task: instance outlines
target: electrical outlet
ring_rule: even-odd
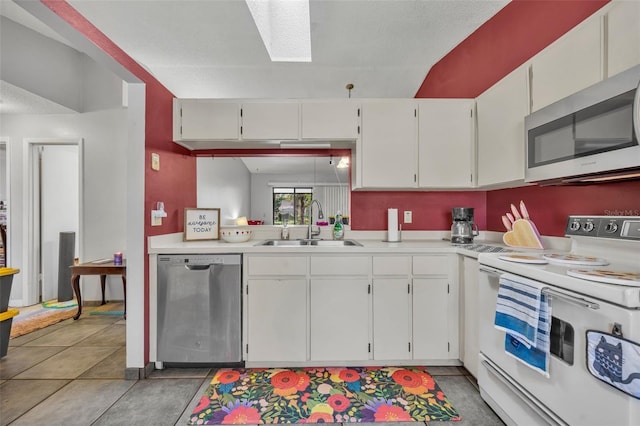
[[[157,171],[161,170],[160,169],[160,157],[158,153],[152,153],[151,156],[151,169]]]
[[[408,224],[412,223],[412,211],[404,211],[404,223]]]

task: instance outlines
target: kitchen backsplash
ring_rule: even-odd
[[[482,191],[412,192],[393,192],[389,191],[373,192],[358,192],[351,192],[351,225],[353,230],[387,230],[387,208],[398,208],[399,222],[404,230],[446,230],[451,228],[452,219],[450,210],[454,207],[474,207],[474,220],[481,229],[486,229],[486,192]],[[403,223],[404,211],[412,211],[412,224]]]
[[[487,230],[500,231],[504,229],[501,220],[501,216],[511,203],[516,203],[522,200],[526,203],[530,216],[534,219],[540,234],[552,236],[563,236],[568,215],[600,215],[623,216],[640,216],[640,181],[630,181],[604,184],[571,186],[551,186],[547,187],[531,186],[493,191],[487,192]]]
[[[552,236],[563,236],[568,215],[640,215],[640,181],[632,181],[604,184],[572,186],[552,186],[548,187],[530,186],[499,190],[485,191],[439,192],[351,192],[351,226],[353,230],[385,230],[387,225],[387,208],[398,208],[399,222],[404,230],[446,230],[451,228],[451,207],[474,207],[474,220],[481,230],[504,232],[501,217],[510,205],[524,201],[541,235]],[[403,224],[403,211],[412,211],[412,224]]]

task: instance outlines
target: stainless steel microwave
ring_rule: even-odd
[[[590,177],[594,181],[607,175],[619,175],[635,172],[640,176],[640,147],[639,143],[640,127],[640,64],[539,110],[525,117],[526,144],[525,149],[525,182],[558,181],[577,181]]]

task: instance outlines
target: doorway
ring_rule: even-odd
[[[29,207],[27,211],[29,215],[28,285],[29,289],[26,299],[30,305],[58,298],[58,276],[60,237],[61,232],[75,232],[74,257],[79,257],[81,237],[82,173],[82,140],[40,140],[38,141],[29,141],[29,172],[30,180]]]
[[[0,138],[0,237],[0,267],[5,267],[10,265],[9,248],[8,250],[10,232],[8,211],[10,180],[8,141],[6,138]]]

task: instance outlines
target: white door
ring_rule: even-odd
[[[10,185],[9,181],[10,177],[9,169],[8,152],[7,148],[8,142],[6,139],[0,139],[0,225],[4,225],[6,234],[5,236],[6,240],[2,241],[2,247],[0,251],[0,267],[10,266],[10,262],[8,250],[9,231],[8,216],[8,210],[7,206],[9,201],[9,191]]]
[[[411,359],[411,296],[408,278],[376,278],[373,282],[373,352],[375,360],[406,360]]]
[[[77,258],[78,248],[79,216],[79,158],[77,145],[41,145],[37,146],[39,157],[39,192],[40,204],[39,213],[40,233],[41,293],[42,301],[56,299],[58,292],[58,277],[59,243],[60,232],[75,232],[76,239],[75,246],[75,254]]]
[[[419,162],[418,177],[420,187],[443,188],[467,188],[472,186],[472,179],[474,160],[474,121],[472,115],[475,100],[465,99],[427,99],[418,101],[419,109],[418,117],[419,123]]]
[[[450,358],[449,345],[449,305],[448,280],[444,278],[424,278],[413,280],[413,333],[414,359],[427,360],[446,359]]]
[[[362,169],[362,188],[417,188],[417,120],[416,103],[412,100],[395,100],[393,101],[368,101],[362,103],[362,152],[357,155],[362,159],[358,161]]]
[[[247,342],[247,361],[252,362],[270,361],[303,362],[307,360],[307,288],[305,279],[255,279],[248,282]]]
[[[357,361],[369,359],[369,307],[368,280],[353,278],[344,279],[338,278],[311,279],[310,284],[311,294],[310,319],[311,361]]]

